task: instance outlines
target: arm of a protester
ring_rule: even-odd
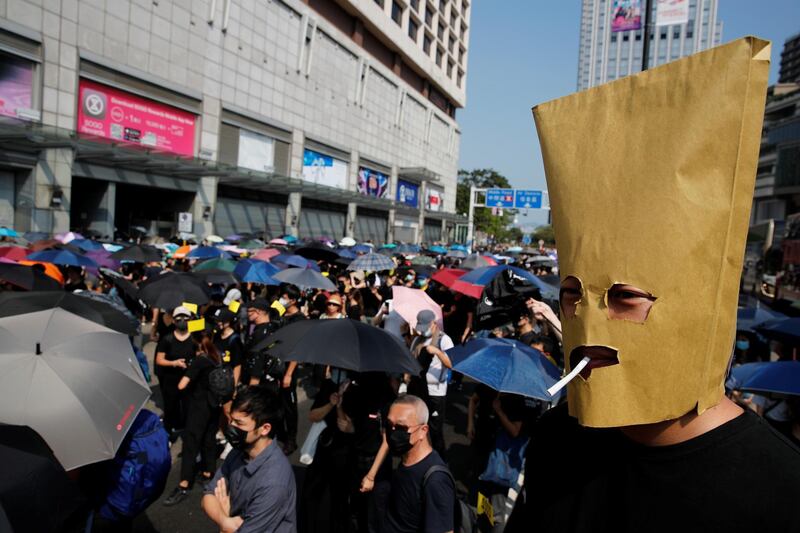
[[[338,404],[341,397],[336,388],[330,380],[325,380],[322,384],[320,389],[316,396],[309,412],[309,419],[312,423],[322,421]]]
[[[562,328],[560,320],[550,306],[543,302],[530,298],[526,301],[527,307],[534,313],[541,314],[548,323],[552,326],[554,333],[560,342],[562,339]]]
[[[242,523],[241,517],[230,517],[230,503],[225,474],[227,460],[216,472],[214,477],[204,486],[204,495],[201,501],[201,506],[209,518],[219,527],[222,532],[232,532],[237,530]]]
[[[290,387],[293,374],[297,366],[297,362],[293,361],[288,361],[286,371],[283,377],[282,384],[282,388],[288,388]]]
[[[370,492],[374,487],[375,476],[383,463],[389,452],[388,444],[385,437],[385,433],[382,433],[382,440],[381,445],[371,467],[362,480],[360,488],[360,492]]]
[[[510,419],[507,413],[503,409],[499,396],[493,402],[493,408],[503,428],[512,438],[516,438],[520,434],[522,427],[522,421],[515,421]]]
[[[474,312],[470,311],[467,314],[467,320],[464,332],[461,339],[461,343],[464,344],[469,338],[472,333],[473,321],[474,316]]]
[[[440,348],[433,346],[429,346],[427,347],[430,353],[435,356],[441,361],[443,366],[449,369],[452,369],[452,363],[449,357],[445,352],[455,346],[451,339],[447,336],[443,336],[440,344]]]
[[[288,487],[276,485],[268,485],[257,490],[245,505],[246,512],[242,516],[243,522],[236,533],[275,532],[285,513],[286,504],[290,496]]]
[[[454,531],[454,516],[455,488],[451,477],[443,472],[433,472],[424,486],[425,509],[423,531],[427,533],[449,533]]]

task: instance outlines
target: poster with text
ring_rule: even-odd
[[[136,144],[186,156],[194,156],[196,118],[194,114],[104,85],[81,78],[79,86],[78,119],[77,131],[81,133],[102,137],[125,143]]]
[[[274,143],[273,139],[267,136],[246,130],[240,128],[239,133],[238,162],[238,166],[253,170],[265,172],[272,172],[274,169]]]
[[[0,53],[0,115],[15,117],[22,111],[29,111],[32,106],[33,80],[33,62],[11,55]]]
[[[430,188],[432,189],[428,189],[426,207],[428,211],[441,211],[443,207],[443,192],[439,190]]]
[[[658,0],[657,5],[656,25],[661,26],[678,25],[688,23],[689,17],[689,0]]]
[[[641,29],[642,25],[641,0],[613,0],[611,18],[611,31],[614,32],[637,30]]]
[[[305,149],[302,173],[303,180],[322,185],[344,189],[347,185],[348,164],[344,161],[311,150]]]
[[[389,179],[387,175],[374,170],[363,167],[359,167],[357,191],[362,194],[379,198],[384,198],[388,195]]]
[[[418,208],[418,202],[419,186],[416,184],[400,179],[399,178],[397,185],[396,200],[401,203],[414,208]]]

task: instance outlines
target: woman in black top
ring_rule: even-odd
[[[215,438],[220,415],[220,407],[209,388],[209,375],[222,361],[210,335],[202,331],[191,337],[196,349],[196,356],[188,366],[185,373],[178,383],[178,389],[186,394],[187,412],[186,425],[182,436],[181,479],[178,485],[164,502],[166,506],[176,505],[186,498],[194,480],[196,456],[200,451],[201,461],[201,478],[206,481],[211,479],[216,466],[216,442]]]

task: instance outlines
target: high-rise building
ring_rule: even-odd
[[[104,235],[142,231],[167,236],[179,231],[209,234],[253,233],[269,238],[285,234],[338,239],[346,235],[361,240],[439,241],[449,239],[459,219],[455,211],[460,132],[455,113],[464,106],[471,7],[469,0],[69,0],[60,2],[0,1],[0,181],[0,224],[24,231],[58,232],[76,228]]]
[[[785,41],[780,60],[779,83],[800,82],[800,32],[790,37]]]
[[[578,81],[577,88],[582,90],[642,71],[643,29],[612,32],[612,10],[618,2],[611,0],[583,0],[580,33]],[[718,0],[689,0],[688,23],[668,26],[652,26],[648,63],[651,68],[720,44],[723,24],[717,20]],[[658,2],[653,0],[651,16],[642,18],[654,22]],[[634,0],[626,3],[633,7],[640,6],[644,12],[645,0]]]

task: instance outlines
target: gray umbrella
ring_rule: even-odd
[[[478,254],[471,254],[462,261],[459,268],[466,270],[473,270],[477,268],[493,265],[487,259],[482,256]]]
[[[450,250],[446,253],[446,257],[457,258],[462,258],[462,259],[467,257],[467,255],[464,251],[460,250]]]
[[[288,283],[296,286],[301,289],[316,288],[328,291],[337,291],[336,287],[330,280],[314,270],[309,268],[288,268],[272,276],[272,278],[278,281]]]
[[[66,470],[112,458],[150,393],[127,336],[60,308],[45,310],[0,318],[0,423],[29,426],[41,435]]]

